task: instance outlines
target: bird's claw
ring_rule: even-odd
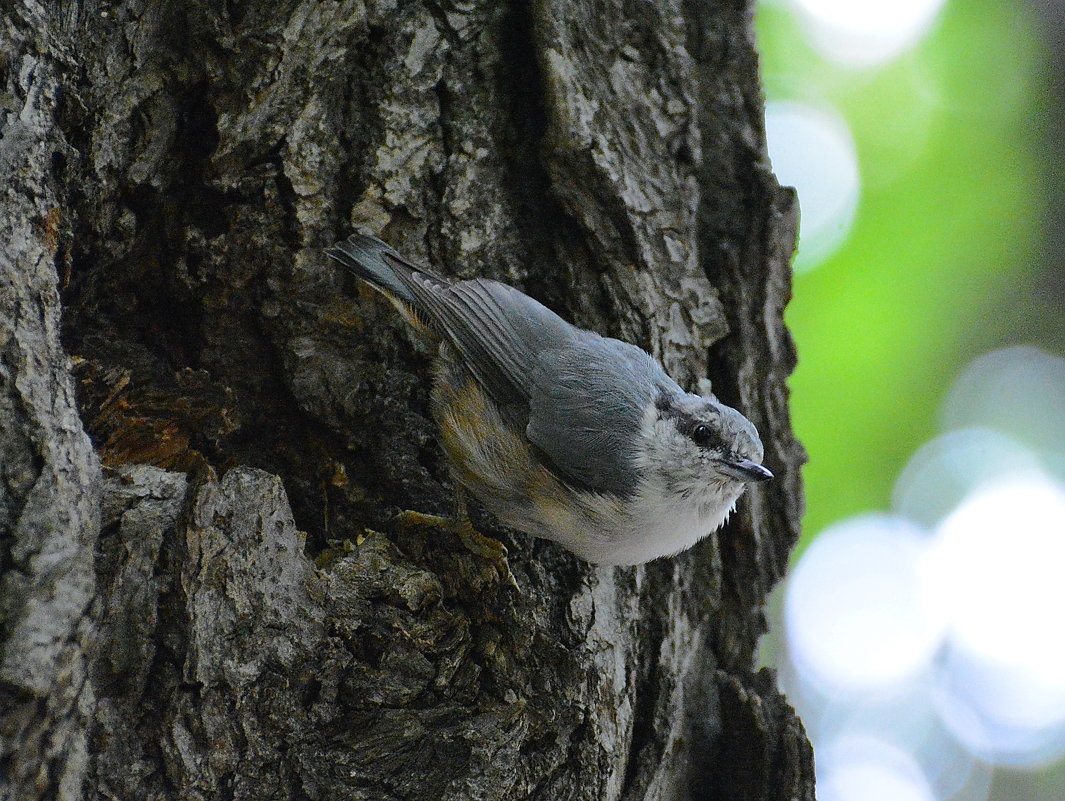
[[[509,567],[507,547],[501,542],[477,531],[468,519],[455,520],[451,518],[409,510],[405,510],[398,513],[392,522],[405,529],[418,528],[441,528],[451,531],[457,536],[468,551],[491,562],[501,579],[512,587],[518,589],[517,583]]]

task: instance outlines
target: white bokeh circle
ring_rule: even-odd
[[[929,581],[926,564],[926,539],[920,530],[904,520],[884,515],[871,515],[847,520],[824,531],[802,556],[789,581],[785,599],[786,632],[791,654],[801,675],[818,687],[832,691],[856,691],[884,687],[907,680],[927,668],[941,641],[945,623],[941,595]]]
[[[844,66],[868,67],[887,62],[918,43],[929,30],[939,14],[946,0],[793,0],[794,5],[812,43],[824,56]]]
[[[800,271],[814,267],[834,252],[847,237],[854,219],[860,195],[860,179],[856,150],[848,125],[839,115],[827,110],[791,101],[774,101],[767,104],[765,116],[767,146],[775,175],[782,185],[795,187],[801,212],[799,242],[795,268]]]
[[[830,743],[818,751],[817,764],[818,801],[936,801],[936,797],[922,769],[910,753],[889,743],[873,737],[844,736]]]
[[[978,487],[936,530],[930,563],[943,588],[947,604],[950,657],[943,666],[943,694],[939,700],[944,722],[976,751],[987,758],[1009,762],[1040,761],[1050,753],[1065,753],[1065,625],[1065,583],[1060,575],[1065,564],[1065,486],[1038,471],[1001,476]]]

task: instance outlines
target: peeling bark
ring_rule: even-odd
[[[124,0],[108,6],[18,4],[3,16],[0,119],[0,598],[0,798],[233,799],[812,799],[812,757],[800,723],[753,658],[766,593],[783,574],[801,514],[800,449],[789,427],[786,382],[795,353],[782,321],[796,221],[794,196],[776,185],[765,158],[757,68],[747,5],[684,2],[271,2],[256,4]],[[709,376],[718,395],[756,421],[778,480],[747,497],[728,527],[683,556],[632,569],[593,568],[548,542],[509,533],[475,507],[475,524],[507,544],[518,593],[446,531],[406,532],[391,521],[397,509],[448,513],[451,490],[428,411],[429,353],[380,299],[357,290],[322,257],[320,249],[359,225],[378,232],[402,251],[457,276],[489,275],[522,287],[576,323],[644,345],[687,387]]]

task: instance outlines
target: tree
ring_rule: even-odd
[[[747,4],[599,2],[225,2],[124,0],[104,6],[22,3],[3,13],[0,224],[0,466],[2,772],[5,798],[298,799],[812,799],[812,757],[800,723],[753,657],[766,593],[782,575],[801,517],[800,448],[790,432],[785,382],[795,355],[782,321],[797,217],[793,194],[774,183],[765,154],[756,60]],[[385,304],[354,290],[320,252],[357,225],[378,231],[402,251],[458,276],[488,275],[518,285],[579,324],[644,345],[685,385],[708,375],[718,396],[756,422],[778,480],[748,496],[724,530],[682,556],[636,568],[593,568],[552,544],[505,532],[475,507],[475,524],[508,544],[517,593],[445,530],[415,534],[392,524],[397,509],[447,513],[451,493],[427,409],[429,355]]]

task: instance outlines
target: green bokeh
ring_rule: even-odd
[[[952,380],[969,359],[1027,328],[1009,304],[1017,289],[1036,269],[1043,204],[1038,161],[1043,53],[1034,19],[1019,4],[986,0],[953,0],[919,46],[877,69],[850,69],[822,60],[807,43],[804,31],[784,5],[763,4],[756,22],[767,101],[790,100],[834,109],[851,126],[863,191],[851,233],[842,247],[826,261],[796,276],[794,298],[786,316],[799,348],[799,366],[791,381],[794,424],[811,457],[804,472],[807,494],[804,543],[833,521],[864,511],[889,509],[893,482],[913,451],[937,432],[936,411]]]

